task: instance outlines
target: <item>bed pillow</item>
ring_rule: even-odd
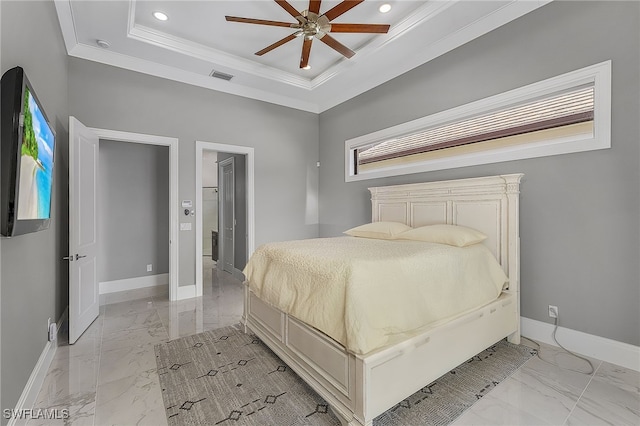
[[[381,221],[366,224],[352,228],[344,232],[347,235],[358,237],[380,239],[396,239],[399,234],[412,229],[410,226],[397,222],[389,222]]]
[[[396,237],[398,239],[403,239],[430,242],[450,245],[460,247],[464,247],[481,242],[488,237],[479,231],[464,226],[441,224],[437,225],[429,225],[411,229],[404,232]]]

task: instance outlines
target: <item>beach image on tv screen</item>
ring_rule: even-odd
[[[24,96],[24,123],[21,153],[17,216],[17,220],[32,219],[46,219],[50,217],[53,163],[54,143],[54,136],[37,103],[26,86]]]

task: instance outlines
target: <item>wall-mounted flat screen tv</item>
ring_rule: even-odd
[[[14,67],[3,74],[0,86],[0,126],[0,234],[9,237],[38,231],[48,228],[51,217],[51,206],[53,174],[54,170],[55,133],[30,83],[21,67]]]

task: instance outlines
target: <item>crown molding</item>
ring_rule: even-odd
[[[134,71],[191,85],[275,104],[313,113],[319,113],[318,105],[301,99],[280,95],[272,92],[236,84],[232,82],[215,79],[209,76],[190,72],[173,67],[129,56],[82,44],[77,44],[68,54],[70,56]]]
[[[362,61],[367,57],[378,50],[396,41],[401,37],[419,25],[428,21],[447,9],[458,1],[445,1],[428,2],[423,6],[417,9],[397,24],[392,27],[385,37],[377,37],[373,39],[365,45],[359,48],[357,54],[348,61],[341,61],[314,78],[311,82],[311,88],[314,89],[319,87],[341,73],[347,70],[355,64]]]
[[[549,3],[554,0],[512,0],[492,12],[432,41],[428,42],[411,57],[396,49],[392,49],[385,56],[385,60],[396,65],[392,68],[384,67],[384,62],[375,61],[376,57],[372,56],[360,62],[362,77],[350,85],[335,91],[335,95],[325,100],[318,100],[319,111],[324,111],[349,100],[388,81],[467,43],[499,27]],[[415,40],[426,39],[429,26],[419,26],[417,21],[411,26],[417,30],[403,33],[404,37],[411,37]],[[431,10],[431,14],[423,19],[430,19],[445,12],[456,13],[450,8],[462,2],[454,1],[445,8]],[[391,48],[388,44],[379,48]],[[325,89],[330,89],[330,84],[326,84]]]
[[[183,55],[210,62],[213,68],[217,65],[286,84],[299,88],[310,90],[311,86],[310,80],[300,76],[249,60],[191,41],[135,23],[135,9],[137,0],[130,0],[129,9],[127,37],[137,41],[146,43],[166,49]]]
[[[152,29],[135,23],[135,0],[130,0],[127,26],[129,38],[199,60],[221,71],[232,74],[236,77],[232,82],[213,79],[208,75],[171,65],[138,58],[85,44],[79,43],[70,0],[54,0],[67,52],[71,56],[131,70],[196,86],[280,105],[309,112],[320,113],[363,93],[536,9],[553,0],[517,0],[505,1],[503,5],[475,19],[471,14],[468,23],[455,28],[448,25],[438,25],[440,33],[434,31],[439,17],[445,22],[455,23],[466,10],[463,0],[429,1],[392,28],[387,37],[376,38],[358,49],[358,54],[349,60],[339,60],[328,69],[311,80]],[[421,48],[412,50],[410,54],[397,43],[401,38],[404,43],[407,39]],[[476,8],[490,7],[487,2],[470,2]],[[373,54],[383,51],[382,55]]]

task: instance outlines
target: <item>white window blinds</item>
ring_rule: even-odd
[[[357,165],[371,164],[380,161],[491,140],[586,122],[594,121],[594,109],[595,89],[592,83],[515,106],[447,124],[440,125],[366,146],[358,147],[354,152]]]

